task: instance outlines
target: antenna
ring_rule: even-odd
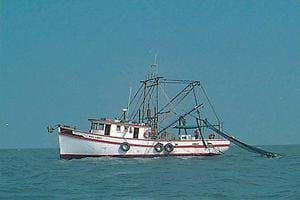
[[[156,53],[154,57],[154,63],[150,65],[151,69],[151,77],[149,78],[156,78],[158,75],[158,54]]]

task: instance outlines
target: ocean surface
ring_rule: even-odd
[[[264,146],[264,148],[282,154],[282,158],[265,158],[233,146],[224,155],[211,157],[189,157],[141,158],[90,158],[67,160],[59,159],[58,149],[26,149],[0,150],[0,199],[231,199],[300,199],[300,145],[287,145],[285,146]]]

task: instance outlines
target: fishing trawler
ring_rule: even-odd
[[[126,108],[122,109],[121,116],[114,118],[94,118],[88,119],[91,125],[89,130],[83,131],[67,125],[59,124],[54,127],[50,126],[47,127],[48,133],[53,133],[56,128],[58,131],[60,157],[68,159],[74,158],[95,157],[151,157],[174,156],[210,156],[223,154],[230,146],[230,142],[248,151],[268,157],[278,157],[282,155],[273,152],[267,151],[257,147],[249,145],[228,134],[223,131],[223,125],[214,108],[203,86],[199,80],[182,80],[168,79],[158,75],[157,62],[155,61],[156,64],[150,65],[150,71],[144,80],[140,81],[140,85],[132,97],[131,90]],[[167,90],[169,85],[174,85],[177,87]],[[205,102],[209,109],[204,109]],[[195,125],[186,125],[191,122]],[[212,124],[211,120],[215,120]],[[206,117],[209,116],[210,120]]]
[[[200,81],[196,80],[181,80],[167,79],[158,75],[157,69],[157,64],[153,64],[149,73],[144,80],[140,81],[140,86],[132,97],[130,92],[129,98],[127,106],[122,111],[119,117],[115,118],[96,118],[88,119],[91,125],[89,130],[83,131],[67,125],[59,124],[54,127],[48,126],[48,132],[51,133],[57,128],[58,130],[60,157],[69,159],[72,158],[95,157],[149,157],[172,156],[209,156],[222,154],[230,147],[230,141],[221,137],[214,131],[207,132],[207,130],[222,130],[222,124],[213,107]],[[200,89],[202,93],[201,97],[205,99],[212,111],[216,120],[215,124],[208,123],[207,119],[202,117],[204,106],[204,102],[200,102],[198,91]],[[177,89],[171,89],[172,97],[169,97],[166,90],[167,85],[175,85]],[[189,126],[186,124],[192,120],[194,125]]]

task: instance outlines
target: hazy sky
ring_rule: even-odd
[[[94,117],[117,116],[119,112],[127,103],[129,85],[135,88],[139,80],[143,79],[156,52],[159,54],[159,69],[162,74],[171,78],[200,79],[204,84],[219,115],[223,119],[226,131],[251,144],[300,144],[300,2],[295,0],[289,1],[218,1],[132,1],[20,1],[8,0],[0,2],[0,148],[57,147],[57,135],[48,135],[46,129],[47,124],[65,123],[85,129],[89,126],[87,118]]]

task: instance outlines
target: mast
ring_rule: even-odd
[[[143,85],[143,96],[142,111],[142,123],[144,123],[145,111],[145,107],[146,93],[146,81],[142,81]]]
[[[156,132],[158,132],[159,116],[157,113],[158,113],[159,107],[159,79],[157,76],[156,83],[156,112],[154,113],[155,115],[153,116],[156,116],[156,122],[155,126]]]
[[[159,116],[157,113],[158,113],[159,107],[159,82],[158,71],[157,54],[155,54],[155,58],[154,63],[152,66],[154,69],[154,75],[156,86],[156,108],[153,110],[155,110],[154,115],[155,118],[154,127],[156,133],[158,132]]]
[[[159,122],[159,114],[158,116],[159,108],[159,87],[160,81],[159,81],[161,77],[158,76],[158,69],[157,54],[155,54],[154,63],[150,65],[150,72],[147,79],[141,82],[144,84],[144,99],[143,104],[142,106],[144,111],[145,106],[146,106],[146,117],[149,124],[151,124],[152,130],[156,133],[158,132]],[[154,107],[153,110],[153,115],[151,115],[151,111],[150,104],[152,102]],[[152,92],[155,92],[153,96],[153,99],[151,98]],[[151,91],[151,94],[147,97],[147,94]],[[143,112],[143,113],[142,119],[143,117],[144,119],[145,113]],[[147,103],[147,99],[148,98],[149,98]],[[146,105],[144,104],[146,103],[148,104]]]

